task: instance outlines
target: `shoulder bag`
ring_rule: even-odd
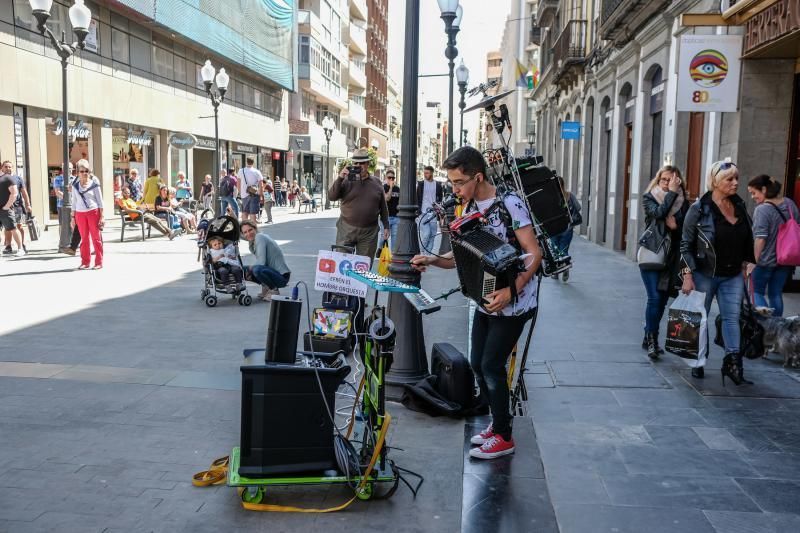
[[[637,262],[640,268],[644,270],[661,270],[665,268],[671,245],[671,239],[670,234],[664,231],[662,225],[659,225],[658,220],[653,219],[648,225],[638,241],[640,246],[637,252]]]
[[[785,266],[800,266],[800,226],[794,218],[793,210],[788,206],[791,219],[788,221],[776,204],[768,203],[777,210],[783,221],[778,228],[776,248],[777,261],[778,265]]]

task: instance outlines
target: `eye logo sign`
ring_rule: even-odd
[[[724,81],[728,74],[728,60],[721,52],[711,49],[707,49],[698,53],[692,60],[690,64],[689,71],[692,80],[698,85],[705,88],[709,88],[716,87]]]

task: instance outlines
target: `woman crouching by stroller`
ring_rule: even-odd
[[[687,266],[682,269],[683,281],[682,291],[688,295],[693,289],[705,293],[705,312],[710,312],[711,302],[716,297],[722,320],[722,334],[726,350],[721,369],[723,384],[726,376],[737,385],[744,383],[753,384],[744,378],[740,345],[741,332],[739,323],[741,304],[744,294],[744,273],[749,274],[754,267],[754,244],[751,221],[744,202],[737,194],[739,175],[736,165],[728,161],[718,161],[712,165],[707,181],[707,192],[690,207],[685,219],[681,247],[682,262]],[[704,366],[692,368],[692,377],[704,378]]]
[[[651,360],[656,360],[663,351],[658,343],[660,323],[662,319],[668,298],[677,296],[680,286],[679,272],[680,268],[680,244],[684,218],[689,207],[682,181],[682,177],[678,168],[668,165],[661,168],[647,187],[642,198],[646,229],[639,242],[644,249],[660,248],[663,244],[668,251],[665,255],[663,266],[659,266],[651,262],[646,263],[640,258],[640,273],[647,295],[647,301],[645,313],[644,339],[642,345]]]

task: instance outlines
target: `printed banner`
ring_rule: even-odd
[[[678,79],[677,104],[677,111],[706,112],[737,112],[738,106],[741,65],[742,36],[694,35],[685,35],[681,37]]]
[[[315,290],[326,291],[350,296],[367,297],[367,284],[345,275],[348,270],[362,270],[366,271],[370,269],[370,261],[369,257],[324,250],[320,250],[318,254],[315,279]]]

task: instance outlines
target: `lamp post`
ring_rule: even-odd
[[[458,56],[458,51],[456,47],[456,36],[460,28],[460,24],[463,14],[463,9],[459,4],[459,0],[437,0],[441,13],[441,17],[445,23],[445,32],[448,38],[447,49],[446,47],[445,55],[448,60],[449,72],[449,97],[448,120],[448,139],[447,146],[448,154],[452,152],[454,146],[452,133],[454,129],[453,127],[454,115],[453,99],[454,83],[454,59]]]
[[[323,210],[330,209],[330,202],[328,196],[328,189],[330,166],[329,168],[330,156],[330,141],[336,125],[334,121],[327,114],[322,121],[322,125],[326,141],[326,161],[323,176],[323,185],[325,200]]]
[[[66,41],[66,32],[62,31],[60,41],[46,25],[51,14],[52,0],[28,0],[37,23],[37,28],[41,34],[48,37],[61,60],[62,74],[62,161],[63,193],[62,206],[59,218],[60,227],[59,244],[59,249],[64,249],[70,245],[72,231],[70,222],[71,212],[71,204],[69,162],[69,129],[67,85],[67,68],[69,58],[79,49],[83,49],[91,20],[91,12],[85,5],[83,0],[76,0],[69,10],[69,18],[74,32],[77,38],[76,42],[70,43]]]
[[[464,125],[463,118],[465,106],[465,96],[469,79],[469,70],[465,65],[463,59],[462,59],[461,63],[456,70],[456,76],[459,89],[460,97],[459,107],[460,111],[460,147],[464,145]]]
[[[535,145],[536,136],[534,131],[529,131],[527,137],[527,138],[529,145],[530,156],[534,155],[533,151],[534,143]]]
[[[215,172],[219,175],[221,168],[219,132],[218,121],[218,109],[224,99],[230,79],[223,67],[217,73],[210,60],[206,60],[204,65],[201,69],[201,75],[206,91],[210,98],[214,111],[215,151]],[[222,205],[218,186],[216,189],[216,211],[218,215],[222,214]],[[212,90],[215,81],[216,86],[216,90]]]
[[[417,134],[418,130],[417,117],[418,107],[417,98],[409,98],[403,106],[401,149],[401,194],[398,210],[397,244],[393,260],[389,267],[391,276],[399,281],[420,286],[420,274],[410,266],[410,259],[420,252],[415,219],[417,210],[416,197]],[[429,374],[422,321],[410,303],[400,293],[389,293],[389,314],[398,332],[393,363],[387,377],[387,396],[393,400],[399,400],[406,384],[415,383]],[[419,31],[419,16],[420,0],[406,0],[403,95],[418,95]]]

